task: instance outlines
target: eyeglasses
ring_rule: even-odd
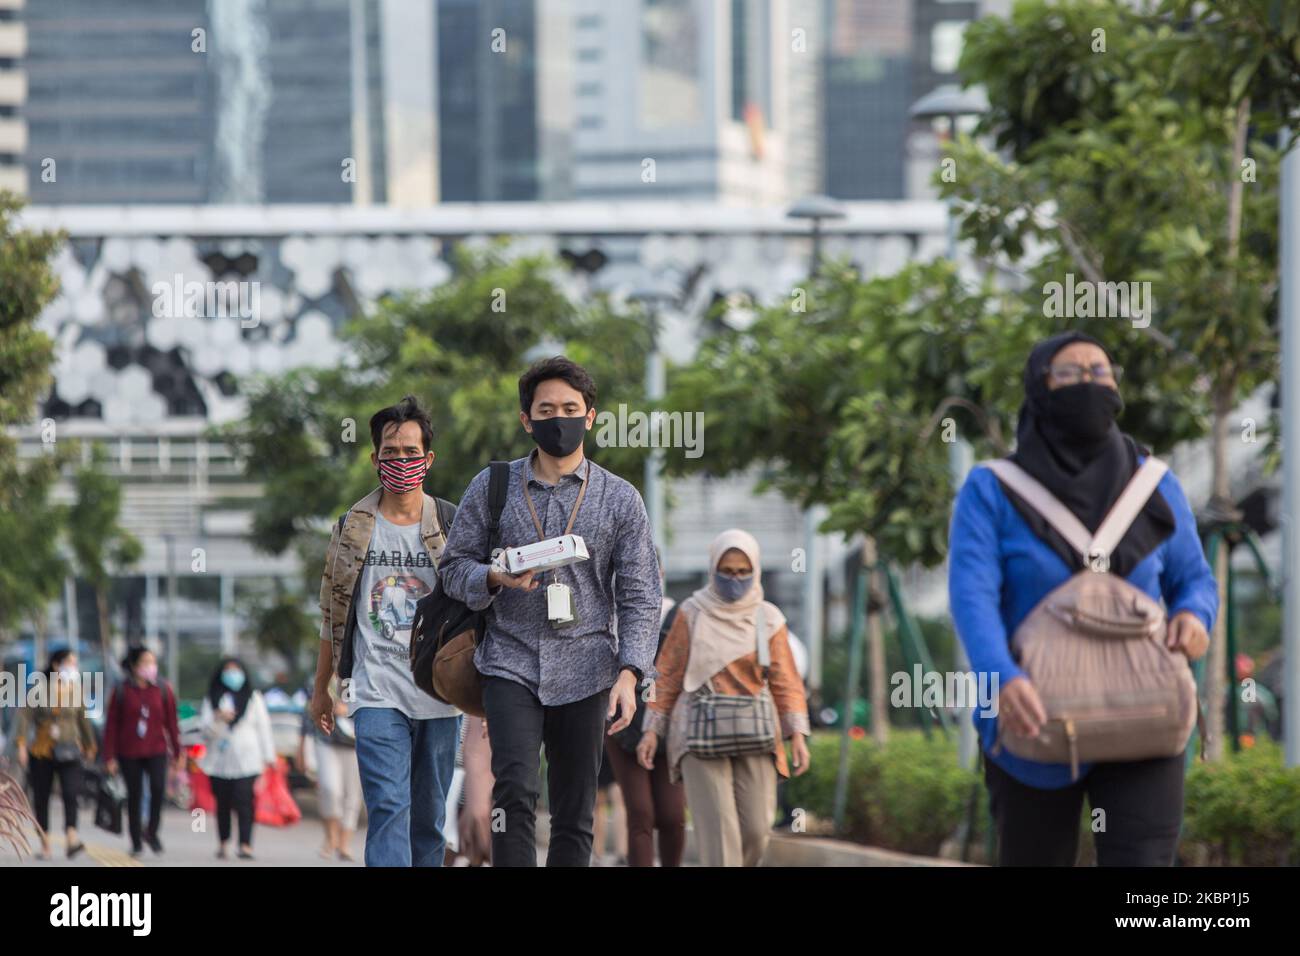
[[[1113,366],[1100,363],[1087,367],[1074,363],[1064,363],[1050,366],[1049,371],[1050,378],[1057,384],[1066,385],[1076,384],[1084,380],[1085,373],[1089,380],[1104,384],[1118,384],[1122,376],[1122,368],[1118,366]]]

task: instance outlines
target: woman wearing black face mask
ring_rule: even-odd
[[[762,598],[760,553],[756,540],[744,530],[732,529],[717,535],[710,548],[711,581],[683,602],[655,663],[659,672],[637,755],[642,767],[652,771],[659,737],[666,735],[670,780],[683,779],[703,866],[757,866],[763,857],[775,813],[777,776],[789,777],[783,738],[790,738],[795,775],[802,775],[810,765],[806,742],[810,729],[803,684],[791,653],[785,619],[778,608]],[[724,696],[733,707],[747,698],[754,701],[753,710],[734,722],[746,728],[754,726],[760,710],[768,712],[771,739],[728,739],[732,729],[725,716],[711,722],[708,714],[722,714],[732,707],[707,705],[705,694]],[[759,657],[760,641],[767,645],[762,664]],[[711,729],[700,727],[704,720],[716,724]]]
[[[997,745],[999,731],[1034,738],[1048,718],[1034,685],[1012,657],[1009,638],[1046,596],[1084,567],[1082,556],[1034,509],[986,468],[975,468],[959,494],[950,533],[950,605],[956,627],[976,674],[992,676],[998,694],[996,714],[974,713],[983,748],[986,781],[999,836],[999,862],[1005,865],[1072,865],[1076,857],[1081,807],[1085,794],[1092,809],[1105,811],[1106,827],[1093,830],[1100,865],[1171,865],[1181,824],[1184,756],[1078,766],[1040,762],[1013,755]],[[1094,534],[1148,454],[1114,424],[1123,404],[1118,388],[1119,371],[1096,339],[1069,331],[1043,341],[1031,353],[1025,370],[1025,393],[1012,461],[1051,493],[1089,532]],[[1218,603],[1216,584],[1203,555],[1193,513],[1175,476],[1166,472],[1110,555],[1108,570],[1167,606],[1166,646],[1195,660],[1205,652]]]

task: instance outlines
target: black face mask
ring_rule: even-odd
[[[562,458],[571,454],[582,444],[586,429],[586,415],[571,417],[556,417],[541,419],[530,419],[532,438],[544,452],[553,457]]]
[[[1054,428],[1063,434],[1083,442],[1098,442],[1107,435],[1123,407],[1122,398],[1115,389],[1092,382],[1081,382],[1049,391],[1043,399],[1045,416]]]

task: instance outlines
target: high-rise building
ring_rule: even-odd
[[[22,111],[31,135],[24,141],[10,122],[0,128],[22,163],[35,203],[389,203],[414,207],[440,201],[705,198],[740,204],[779,204],[824,187],[824,0],[173,0],[43,0],[24,9],[16,0],[2,0],[14,25],[0,32],[0,97],[10,88],[19,44],[30,83]]]
[[[909,124],[908,108],[912,98],[912,0],[830,0],[829,43],[825,61],[826,194],[841,199],[901,199],[907,195],[906,162],[906,140]]]
[[[25,25],[19,20],[24,0],[0,0],[0,189],[22,194],[26,191],[26,174],[21,162],[27,146],[27,126],[22,112],[27,90],[24,62],[27,47]]]
[[[574,195],[581,199],[706,198],[736,204],[779,204],[817,188],[820,181],[821,115],[816,94],[823,32],[819,4],[798,0],[574,0]]]
[[[570,193],[571,98],[569,69],[569,0],[437,0],[438,115],[441,195],[444,201],[549,200],[567,198]]]
[[[930,181],[939,153],[939,140],[929,122],[912,120],[909,109],[915,102],[941,85],[960,82],[956,70],[966,23],[986,12],[998,12],[998,0],[832,0],[828,0],[829,45],[825,61],[825,91],[826,193],[840,199],[895,199],[929,197],[935,193]]]
[[[45,0],[26,5],[28,95],[25,110],[30,135],[25,157],[31,201],[38,203],[201,202],[209,200],[214,147],[213,86],[208,57],[191,49],[211,28],[205,0],[182,0],[162,5],[144,0]]]
[[[22,153],[33,203],[271,203],[292,202],[428,204],[437,198],[434,104],[434,0],[121,0],[43,0],[34,4],[0,0],[0,137],[6,136],[4,99],[14,84],[9,49],[23,27],[1,11],[20,9],[27,36],[25,67],[29,82],[24,110],[30,135]]]

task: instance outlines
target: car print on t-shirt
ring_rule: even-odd
[[[409,641],[409,633],[417,602],[431,590],[430,586],[413,574],[407,573],[405,568],[428,567],[432,565],[424,551],[417,554],[371,550],[367,554],[365,564],[379,568],[391,567],[394,573],[377,576],[368,596],[368,611],[372,630],[386,639],[404,642]]]

